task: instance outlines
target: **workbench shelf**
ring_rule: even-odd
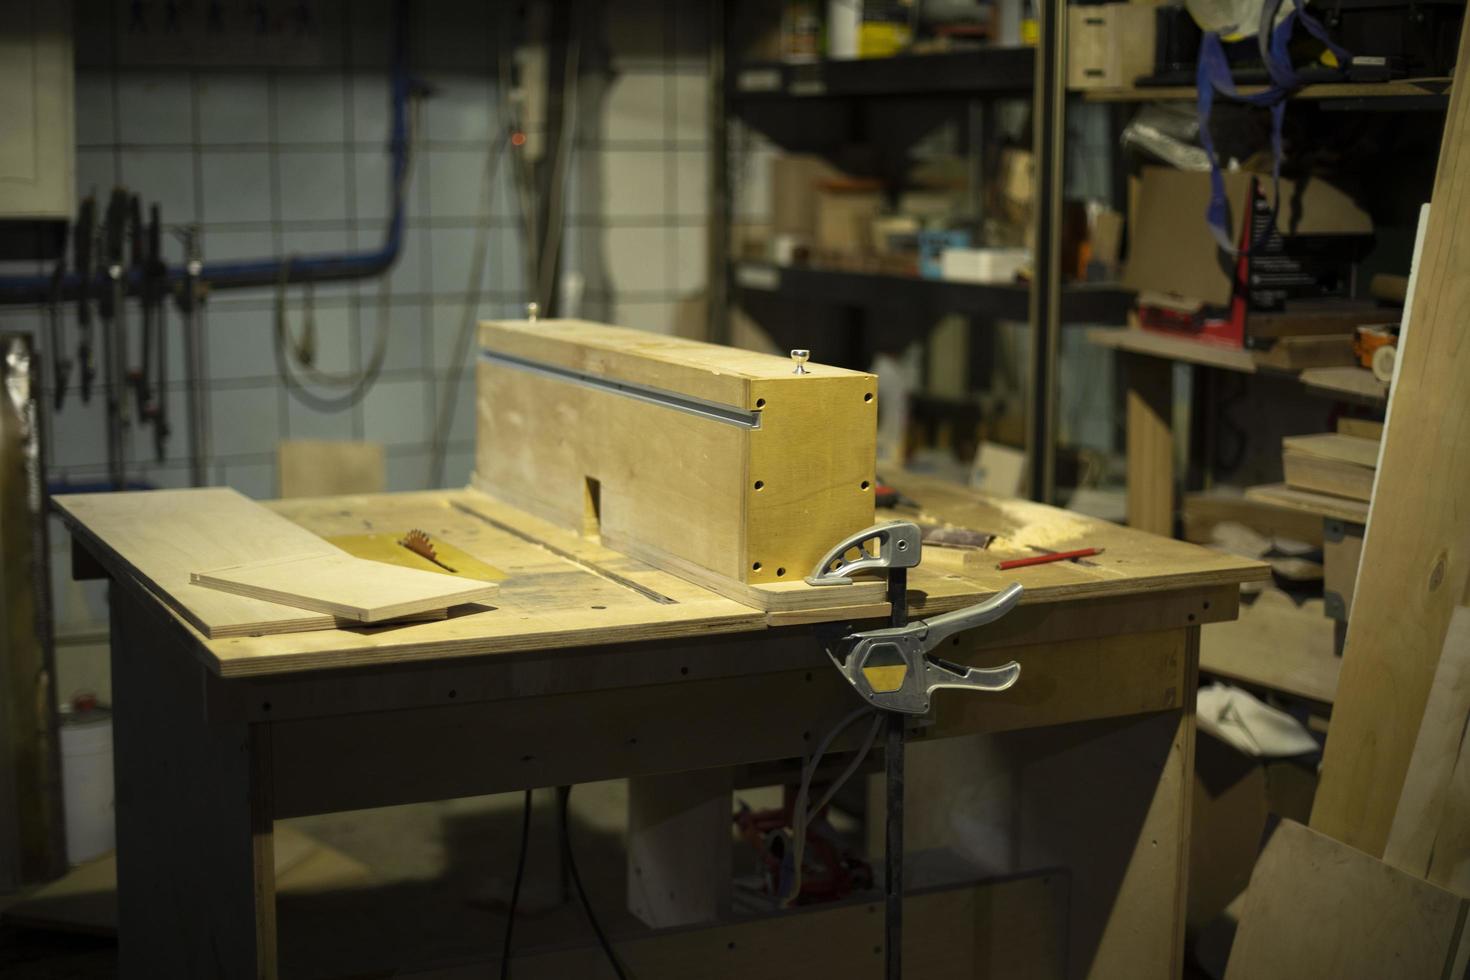
[[[913,276],[784,265],[747,261],[736,264],[733,279],[738,290],[745,295],[773,295],[787,299],[863,308],[901,307],[908,313],[930,315],[960,314],[1002,320],[1027,321],[1030,301],[1030,285],[1023,283],[992,284],[930,279]],[[1121,323],[1131,303],[1132,293],[1118,286],[1106,284],[1079,284],[1063,287],[1062,320],[1071,323]]]
[[[1324,109],[1374,111],[1442,111],[1448,107],[1450,78],[1425,78],[1368,83],[1324,83],[1307,85],[1292,95],[1292,99],[1321,102]],[[1088,90],[1082,93],[1083,100],[1090,102],[1194,101],[1199,96],[1194,85],[1152,86],[1143,85],[1125,88]],[[1258,94],[1267,90],[1265,85],[1241,85],[1238,90],[1244,95]]]
[[[749,62],[732,67],[728,97],[734,102],[762,100],[926,95],[931,96],[1030,92],[1033,82],[1035,49],[1028,47],[998,47],[976,50],[866,59],[831,59],[807,63]]]

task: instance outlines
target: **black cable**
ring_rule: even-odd
[[[508,980],[510,968],[511,944],[517,906],[525,868],[532,811],[533,791],[528,788],[524,794],[524,801],[518,858],[509,903],[501,957],[500,974],[501,980]]]
[[[568,808],[572,786],[560,786],[558,790],[560,813],[560,831],[563,860],[577,891],[588,921],[616,976],[621,980],[628,980],[628,976],[619,961],[612,946],[597,919],[577,869],[571,846],[568,815]]]

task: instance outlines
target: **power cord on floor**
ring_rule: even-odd
[[[558,788],[559,822],[563,860],[578,894],[588,921],[616,976],[621,980],[628,980],[628,976],[616,955],[594,912],[578,871],[571,845],[568,815],[568,808],[572,786],[562,786]]]
[[[501,980],[508,980],[510,973],[510,962],[513,932],[520,890],[524,876],[533,803],[533,790],[527,789],[524,793],[524,798],[518,858],[510,898],[501,956],[500,973]]]

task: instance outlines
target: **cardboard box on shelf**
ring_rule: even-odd
[[[788,154],[774,157],[771,161],[770,201],[772,230],[774,235],[791,235],[809,243],[815,240],[817,228],[817,187],[819,182],[843,176],[840,171],[821,157],[808,154]]]
[[[873,221],[882,213],[884,202],[881,182],[872,179],[843,177],[835,177],[819,181],[817,187],[815,244],[819,250],[852,253],[865,253],[871,250]]]
[[[1215,307],[1228,307],[1234,293],[1235,261],[1219,249],[1204,220],[1210,196],[1210,174],[1151,167],[1144,169],[1136,195],[1124,284],[1139,292],[1156,292]],[[1256,250],[1272,260],[1273,268],[1262,271],[1261,291],[1279,292],[1291,271],[1285,267],[1295,261],[1307,279],[1318,273],[1317,289],[1310,281],[1289,287],[1298,294],[1341,295],[1347,291],[1342,288],[1340,265],[1372,236],[1372,219],[1344,193],[1321,180],[1313,179],[1300,186],[1283,178],[1280,191],[1281,209],[1278,219],[1283,254],[1267,256],[1268,247]],[[1254,174],[1226,172],[1224,179],[1231,217],[1230,226],[1237,236],[1245,220]],[[1269,195],[1270,178],[1261,178]]]

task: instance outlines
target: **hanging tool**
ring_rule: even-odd
[[[890,622],[889,627],[856,632],[851,625],[828,627],[819,632],[830,660],[859,695],[874,708],[888,712],[885,748],[886,797],[885,892],[885,973],[888,980],[900,980],[902,972],[903,831],[904,746],[906,716],[928,714],[935,689],[1001,692],[1017,682],[1021,667],[1015,662],[996,668],[969,668],[934,657],[934,650],[957,633],[995,621],[1017,606],[1024,590],[1014,583],[983,603],[910,624],[907,620],[907,570],[920,564],[922,543],[920,528],[911,522],[888,522],[854,534],[833,547],[805,580],[812,584],[838,584],[856,574],[886,569]]]
[[[203,263],[199,245],[199,230],[195,225],[176,230],[183,244],[186,274],[181,289],[174,295],[183,318],[183,347],[185,370],[187,375],[186,402],[190,455],[191,486],[207,486],[206,467],[210,455],[208,420],[202,384],[204,375],[201,311],[205,288],[202,278]]]
[[[167,268],[162,255],[160,209],[157,203],[151,205],[147,229],[143,289],[143,299],[146,321],[144,368],[146,380],[149,346],[155,352],[156,360],[152,384],[143,408],[143,415],[153,425],[155,457],[160,463],[165,459],[167,441],[171,433],[167,410],[168,401],[167,380],[168,367],[166,318]]]
[[[96,229],[96,199],[90,195],[80,205],[73,241],[73,262],[79,283],[77,293],[78,321],[78,343],[77,360],[79,364],[81,396],[83,403],[89,402],[96,369],[93,348],[91,290]]]
[[[112,192],[104,225],[104,235],[109,286],[100,306],[102,326],[104,385],[107,419],[107,443],[109,474],[114,487],[122,488],[126,483],[126,437],[128,401],[125,394],[126,356],[125,306],[126,298],[125,263],[129,199],[125,190],[118,188]]]
[[[144,271],[144,278],[140,306],[140,334],[141,354],[138,367],[128,367],[126,376],[129,386],[133,391],[136,416],[140,422],[146,421],[151,397],[149,378],[153,342],[152,331],[152,312],[147,294],[147,282],[145,234],[146,230],[142,217],[140,197],[136,194],[131,196],[129,202],[130,268]],[[123,359],[126,365],[128,357],[126,352]]]

